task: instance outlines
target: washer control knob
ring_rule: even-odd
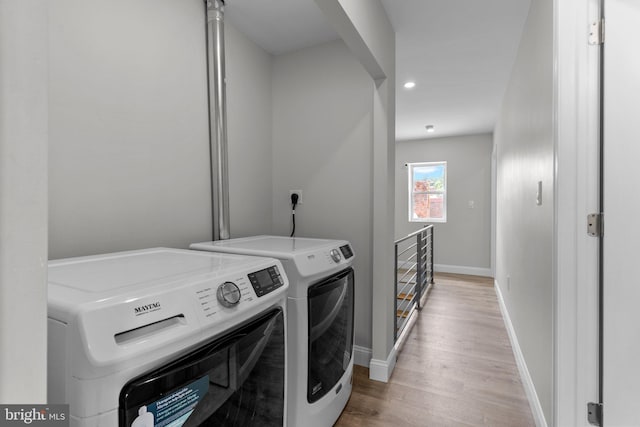
[[[236,305],[240,302],[241,297],[241,293],[239,287],[235,283],[231,282],[225,282],[219,286],[217,290],[217,298],[220,304],[227,308],[232,307]]]
[[[333,249],[330,251],[330,255],[334,262],[338,263],[341,259],[340,253],[337,249]]]

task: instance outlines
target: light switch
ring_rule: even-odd
[[[538,181],[537,186],[536,204],[539,206],[542,205],[542,181]]]

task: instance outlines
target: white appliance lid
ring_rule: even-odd
[[[285,258],[291,257],[297,254],[310,252],[329,247],[333,248],[348,244],[348,241],[310,238],[289,237],[279,236],[255,236],[253,237],[214,241],[203,244],[194,244],[191,248],[198,248],[203,245],[208,245],[223,248],[227,248],[236,250],[240,253]]]
[[[48,318],[63,325],[70,338],[57,343],[73,356],[68,375],[79,379],[98,378],[138,366],[153,367],[151,362],[165,360],[170,355],[211,337],[216,336],[272,307],[280,308],[287,294],[288,282],[281,263],[276,259],[193,251],[181,249],[155,248],[51,261],[49,267]],[[240,301],[232,308],[222,306],[217,297],[217,287],[226,281],[234,282],[240,291]],[[266,269],[269,277],[261,281],[265,286],[263,295],[258,295],[250,273],[258,274]]]
[[[60,261],[53,261],[49,264],[48,277],[49,284],[65,287],[76,292],[93,293],[108,293],[123,288],[143,288],[180,279],[207,274],[218,275],[228,269],[247,262],[247,258],[242,256],[221,254],[209,254],[215,256],[197,256],[198,252],[159,248],[151,250],[126,252],[99,256],[85,257]]]

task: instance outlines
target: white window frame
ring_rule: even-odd
[[[408,177],[408,218],[409,222],[443,223],[447,222],[447,161],[439,161],[437,162],[429,162],[407,163]],[[414,192],[415,187],[413,179],[414,175],[414,168],[421,167],[436,166],[444,166],[444,190],[433,190],[425,192]],[[413,203],[415,194],[441,194],[443,199],[443,218],[413,218],[414,208]]]

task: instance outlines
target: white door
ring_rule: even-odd
[[[603,401],[604,427],[640,426],[640,191],[640,0],[605,0],[605,37],[604,42],[605,74],[604,97],[604,252],[604,312]]]

